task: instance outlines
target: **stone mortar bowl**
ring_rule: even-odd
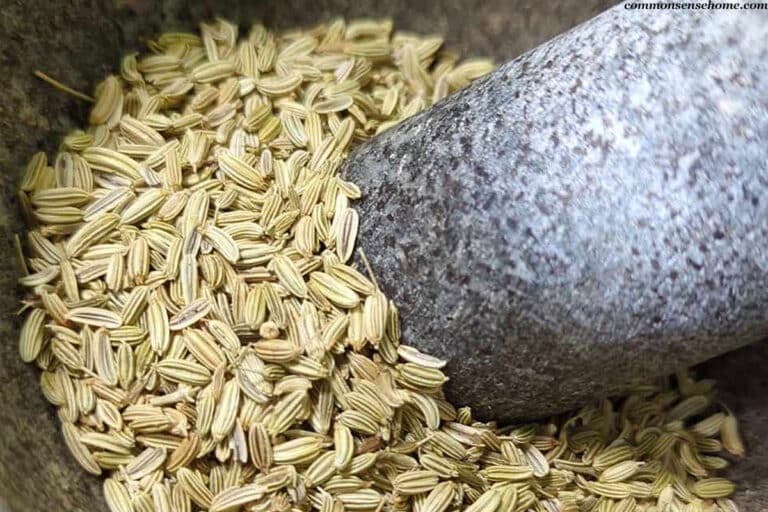
[[[39,391],[37,369],[23,364],[17,356],[17,268],[12,236],[23,231],[14,198],[16,179],[28,157],[36,150],[54,151],[62,134],[86,123],[87,105],[46,85],[32,75],[38,69],[79,90],[90,92],[101,77],[117,68],[120,56],[127,50],[141,50],[146,39],[167,29],[194,29],[198,22],[220,15],[247,27],[256,18],[273,28],[307,25],[334,17],[390,16],[398,28],[443,35],[448,45],[466,55],[490,56],[502,63],[602,11],[615,3],[609,0],[535,2],[531,0],[442,0],[434,2],[406,0],[284,0],[278,1],[182,0],[9,0],[4,3],[0,26],[0,160],[3,166],[0,217],[4,234],[0,259],[0,303],[3,313],[0,330],[5,342],[0,345],[0,376],[3,386],[3,398],[0,402],[0,511],[105,511],[100,480],[83,472],[67,452],[57,427],[58,419]],[[749,455],[731,470],[729,476],[740,485],[736,500],[744,511],[768,511],[768,445],[763,440],[768,431],[768,381],[768,344],[760,343],[711,361],[700,368],[699,374],[719,379],[721,399],[740,417]]]

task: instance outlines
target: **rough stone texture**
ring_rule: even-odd
[[[630,380],[668,373],[764,337],[768,329],[766,273],[768,258],[768,13],[657,11],[651,17],[619,6],[521,57],[425,113],[360,147],[347,162],[347,173],[368,195],[361,205],[361,240],[386,290],[401,307],[406,341],[449,360],[449,393],[454,400],[470,404],[482,418],[528,417],[563,411],[591,397],[615,393]]]
[[[14,179],[27,157],[37,149],[53,150],[64,132],[83,123],[87,107],[31,77],[33,69],[41,69],[79,89],[89,91],[97,79],[115,68],[123,48],[138,48],[147,36],[168,28],[190,28],[201,19],[220,13],[245,25],[255,17],[286,27],[338,14],[349,16],[365,14],[393,15],[399,25],[419,31],[446,33],[450,45],[472,55],[492,55],[502,62],[606,8],[612,2],[604,0],[548,2],[528,0],[446,0],[435,2],[399,0],[240,1],[163,1],[126,0],[119,3],[102,0],[11,0],[4,2],[0,25],[0,157],[3,167],[0,183],[5,191],[0,197],[0,224],[5,235],[0,246],[0,289],[7,291],[0,299],[1,321],[0,367],[4,399],[0,403],[0,511],[23,512],[89,512],[106,510],[100,493],[100,481],[81,472],[63,447],[55,415],[39,394],[36,368],[19,363],[16,352],[17,325],[11,318],[18,305],[14,294],[15,272],[10,234],[21,229],[12,199]],[[768,344],[759,344],[707,363],[706,371],[723,382],[723,398],[742,418],[750,455],[735,468],[734,475],[744,490],[738,497],[744,511],[759,511],[768,506],[768,445],[764,442],[768,428],[768,406],[764,368],[768,360]],[[657,13],[638,13],[638,19],[655,19]],[[378,264],[379,278],[386,278],[385,269]]]
[[[403,0],[249,0],[169,0],[161,2],[142,0],[10,0],[3,2],[0,29],[0,156],[4,172],[0,174],[0,184],[5,193],[0,196],[0,227],[4,234],[0,248],[0,289],[7,291],[0,299],[0,335],[5,342],[0,345],[0,373],[3,377],[3,399],[0,403],[0,511],[26,512],[57,511],[77,512],[106,510],[101,496],[99,480],[86,475],[70,458],[58,432],[55,412],[46,405],[38,389],[36,368],[21,364],[16,353],[18,326],[11,315],[17,308],[15,289],[16,270],[12,248],[12,234],[21,230],[13,198],[15,178],[29,156],[36,150],[53,151],[63,133],[84,123],[88,106],[48,86],[31,75],[38,68],[81,91],[90,92],[97,80],[116,68],[125,49],[140,49],[147,38],[167,29],[193,29],[198,22],[218,14],[238,22],[245,28],[256,18],[271,26],[287,27],[310,24],[335,16],[393,16],[398,27],[423,32],[444,34],[450,46],[471,55],[490,55],[502,62],[592,16],[616,2],[609,0],[571,0],[541,3],[534,0],[445,0],[430,2]]]
[[[699,375],[717,379],[720,399],[738,416],[748,456],[736,462],[728,474],[738,485],[736,500],[743,512],[768,512],[768,444],[766,440],[768,432],[768,374],[765,367],[768,362],[768,342],[761,342],[706,362],[700,370]]]

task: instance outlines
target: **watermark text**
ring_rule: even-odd
[[[624,5],[625,9],[632,10],[768,10],[768,2],[718,2],[714,1],[700,2],[662,2],[626,2]]]

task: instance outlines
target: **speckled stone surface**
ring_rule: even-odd
[[[62,133],[83,123],[86,111],[82,104],[47,87],[31,76],[33,69],[41,69],[81,90],[90,91],[96,79],[115,68],[122,48],[138,48],[142,40],[164,28],[190,28],[201,19],[220,13],[245,25],[256,16],[285,27],[339,14],[350,16],[368,13],[394,15],[397,24],[414,30],[447,34],[450,45],[472,55],[492,55],[502,62],[608,7],[610,1],[456,0],[425,2],[406,0],[296,0],[272,1],[208,0],[154,2],[138,0],[8,0],[3,2],[0,26],[0,158],[4,172],[0,174],[0,225],[3,231],[0,254],[0,309],[3,314],[0,323],[0,373],[4,398],[0,402],[0,512],[106,512],[98,480],[85,474],[72,462],[57,431],[55,414],[44,402],[38,389],[36,368],[20,364],[16,352],[17,326],[11,314],[16,309],[15,280],[11,236],[20,226],[12,199],[14,179],[27,157],[36,149],[54,150]],[[732,471],[742,488],[737,501],[746,512],[768,510],[768,405],[765,367],[768,362],[768,343],[747,348],[707,363],[706,372],[722,381],[723,398],[741,416],[750,455]],[[638,20],[654,20],[658,13],[638,13]],[[383,269],[377,262],[379,279],[387,278]]]
[[[0,175],[0,228],[3,234],[0,244],[0,293],[0,337],[0,374],[4,399],[0,401],[0,512],[105,512],[99,480],[85,474],[71,459],[58,432],[55,412],[44,403],[37,382],[37,370],[18,361],[16,343],[19,328],[12,314],[17,309],[12,234],[21,228],[13,198],[15,179],[28,157],[36,150],[54,151],[63,133],[84,123],[87,111],[84,104],[47,86],[31,75],[37,68],[80,90],[90,93],[96,80],[115,70],[125,49],[140,49],[148,37],[168,29],[194,29],[197,23],[218,14],[238,22],[245,28],[256,18],[270,26],[287,27],[310,24],[336,16],[392,16],[399,28],[446,35],[447,44],[469,55],[490,55],[502,62],[596,14],[616,2],[609,0],[542,2],[534,0],[449,0],[429,1],[395,0],[164,0],[4,0],[0,20],[0,161],[3,171]]]
[[[448,360],[450,398],[470,405],[483,418],[531,417],[564,410],[591,397],[613,393],[629,380],[668,373],[764,337],[768,322],[768,12],[656,11],[651,15],[618,7],[521,57],[443,103],[359,148],[347,162],[346,173],[368,196],[361,204],[361,241],[386,290],[402,308],[405,341]]]

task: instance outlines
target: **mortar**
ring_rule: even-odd
[[[0,60],[4,72],[0,79],[0,125],[5,135],[0,144],[0,161],[4,162],[2,209],[8,243],[3,245],[4,258],[0,259],[0,278],[6,290],[14,290],[16,273],[10,235],[21,228],[13,198],[15,178],[27,157],[38,148],[51,152],[64,132],[85,123],[87,106],[37,81],[31,74],[37,68],[80,90],[90,91],[95,81],[117,67],[119,56],[128,49],[139,49],[146,38],[163,30],[178,28],[192,29],[197,22],[219,14],[246,26],[257,17],[270,26],[285,27],[307,24],[334,16],[393,16],[397,27],[426,33],[436,32],[446,36],[446,43],[468,55],[491,55],[501,63],[608,7],[611,2],[564,2],[542,6],[528,1],[448,1],[432,4],[402,1],[320,2],[262,2],[243,5],[238,2],[166,2],[159,4],[139,0],[119,2],[34,2],[7,4],[2,21]],[[104,510],[99,480],[86,475],[71,459],[61,441],[54,412],[44,401],[38,389],[36,369],[22,364],[16,355],[17,324],[11,314],[16,308],[16,297],[8,292],[2,303],[5,319],[1,326],[7,341],[0,350],[0,369],[6,377],[5,399],[0,406],[0,498],[0,508],[16,511],[60,510]],[[724,399],[742,419],[750,456],[729,474],[742,486],[737,500],[744,510],[761,510],[767,503],[768,450],[758,442],[765,432],[768,407],[758,394],[767,388],[760,371],[768,357],[768,349],[764,343],[709,363],[702,369],[721,381]]]

